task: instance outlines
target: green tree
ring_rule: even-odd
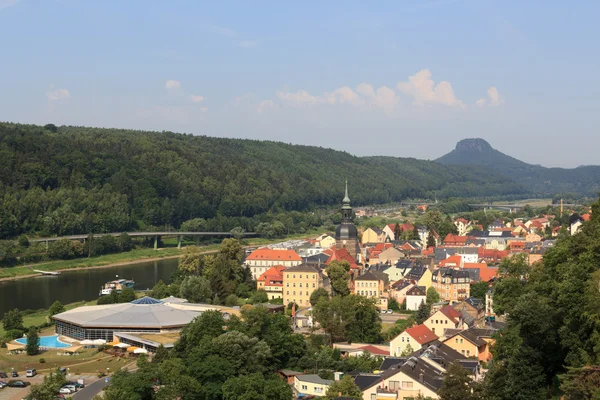
[[[28,398],[39,400],[56,400],[56,395],[61,387],[66,383],[65,375],[57,371],[48,374],[44,376],[43,382],[39,384],[35,384],[30,387]]]
[[[350,292],[349,285],[348,287],[350,276],[349,272],[350,268],[350,264],[346,261],[339,262],[335,260],[330,262],[326,269],[326,273],[330,280],[332,289],[334,295],[343,296],[347,296]]]
[[[16,330],[23,330],[23,318],[22,314],[19,309],[14,309],[6,312],[2,318],[3,326],[5,331]]]
[[[149,297],[152,297],[158,299],[162,299],[168,297],[170,294],[168,286],[165,284],[163,280],[159,280],[157,283],[148,294]],[[180,293],[176,293],[177,295]]]
[[[133,301],[136,299],[136,295],[134,290],[132,288],[126,287],[121,290],[121,291],[118,296],[118,302],[121,303],[125,303]]]
[[[394,232],[394,238],[399,241],[402,235],[402,229],[399,223],[396,223],[394,227],[393,234]]]
[[[30,242],[29,241],[28,237],[24,235],[20,235],[18,239],[18,245],[25,248],[29,247]]]
[[[431,304],[423,302],[422,302],[419,307],[416,314],[415,315],[415,320],[417,324],[421,324],[430,317],[431,309]]]
[[[407,344],[403,351],[402,351],[401,355],[402,357],[406,357],[410,355],[414,352],[414,350],[410,344]]]
[[[483,300],[485,300],[486,294],[488,292],[489,288],[489,283],[484,281],[474,283],[470,285],[470,293],[471,297],[474,297]]]
[[[315,306],[321,298],[329,299],[329,294],[326,289],[322,288],[318,288],[312,292],[310,298],[310,302],[312,306]]]
[[[434,234],[432,230],[430,229],[428,233],[427,240],[427,248],[436,247],[436,243]]]
[[[28,332],[27,335],[27,340],[26,349],[27,355],[31,356],[36,355],[39,353],[40,338],[36,328],[34,327],[30,327]]]
[[[250,303],[253,304],[264,304],[269,302],[267,301],[269,301],[267,292],[263,289],[259,289],[252,293],[251,297],[250,298]]]
[[[331,385],[330,385],[325,397],[328,400],[333,400],[339,397],[340,395],[346,398],[357,400],[362,400],[362,393],[361,389],[357,386],[351,376],[343,376],[340,380],[336,381]]]
[[[440,400],[477,400],[480,398],[479,393],[479,389],[476,384],[469,376],[469,372],[456,361],[448,366],[447,370],[438,393]]]
[[[186,248],[184,253],[179,260],[178,268],[182,273],[186,275],[190,275],[199,274],[201,271],[203,256],[199,248],[195,246],[190,246]]]
[[[64,306],[61,302],[57,300],[50,306],[49,311],[49,316],[53,316],[57,314],[61,313],[65,311],[65,307]]]
[[[179,355],[183,357],[186,354],[193,348],[196,347],[206,339],[211,340],[219,336],[224,333],[225,321],[221,312],[214,310],[216,311],[206,311],[196,318],[189,324],[183,328],[180,334],[180,339],[176,344],[175,349]]]
[[[152,362],[155,363],[160,363],[170,358],[171,354],[169,350],[162,344],[160,344],[157,348],[157,349],[153,358],[152,357]]]
[[[125,252],[131,250],[133,246],[133,242],[131,237],[125,232],[124,232],[119,235],[118,240],[118,246],[120,251]]]
[[[236,295],[234,294],[230,294],[225,300],[225,305],[229,307],[237,306],[238,304],[238,299]]]
[[[355,342],[360,342],[375,343],[381,340],[381,321],[373,300],[361,296],[349,295],[344,297],[340,296],[336,296],[329,300],[322,297],[312,311],[314,318],[320,325],[331,337],[333,341],[349,340]]]
[[[180,286],[180,291],[179,295],[189,301],[195,303],[208,303],[212,301],[213,296],[210,282],[206,278],[198,276],[187,276],[182,282]]]
[[[435,288],[430,286],[427,290],[426,295],[426,303],[431,305],[432,304],[437,303],[440,301],[440,297]]]
[[[292,388],[282,380],[275,377],[266,378],[260,374],[252,374],[243,376],[230,378],[223,384],[223,400],[288,400],[292,398]]]

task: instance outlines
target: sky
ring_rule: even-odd
[[[597,154],[600,147],[600,44],[600,1],[510,0],[477,0],[313,1],[291,2],[285,1],[31,0],[0,0],[0,120],[24,123],[93,126],[192,133],[199,135],[271,140],[332,148],[362,156],[377,155],[434,159],[450,151],[461,138],[482,137],[499,150],[527,162],[549,166],[571,167],[600,163]]]

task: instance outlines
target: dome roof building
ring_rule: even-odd
[[[350,205],[350,199],[348,195],[348,186],[346,180],[345,195],[343,200],[342,213],[342,217],[340,225],[337,227],[335,235],[336,243],[336,248],[339,249],[346,248],[355,261],[359,252],[358,239],[358,231],[353,223],[352,214],[352,208]]]

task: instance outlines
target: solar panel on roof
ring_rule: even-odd
[[[145,305],[152,304],[159,304],[164,303],[160,300],[158,300],[151,297],[146,296],[141,298],[130,302],[132,304],[147,304]]]

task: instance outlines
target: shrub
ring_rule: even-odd
[[[39,363],[44,364],[46,362],[44,358],[40,358],[39,361]]]
[[[5,332],[4,338],[8,340],[9,341],[22,337],[25,331],[24,329],[12,329]]]

